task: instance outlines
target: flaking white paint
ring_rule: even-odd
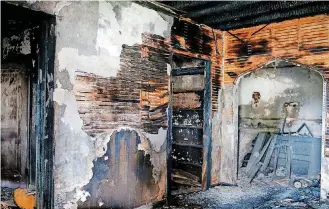
[[[69,192],[74,190],[79,191],[83,186],[87,184],[93,175],[92,170],[93,165],[92,160],[94,159],[94,155],[91,149],[84,141],[77,139],[71,139],[79,141],[79,143],[68,143],[66,148],[68,151],[67,156],[75,155],[79,153],[81,158],[85,159],[85,165],[89,168],[84,170],[84,175],[75,175],[75,178],[61,179],[61,183],[66,186],[60,190],[63,192]],[[89,138],[87,134],[82,129],[83,122],[80,117],[78,111],[75,97],[74,92],[70,91],[60,88],[55,88],[53,95],[53,101],[60,105],[65,105],[65,110],[61,120],[65,125],[69,127],[71,131],[82,138]],[[66,174],[64,175],[74,175],[74,166],[70,165],[71,158],[66,157],[66,163],[62,166],[60,170]],[[81,195],[77,194],[74,201],[66,204],[66,208],[76,208],[76,202],[80,200],[79,197]],[[74,149],[70,151],[71,146],[72,145]]]
[[[120,67],[120,56],[123,45],[142,44],[142,33],[156,34],[166,38],[170,36],[173,18],[163,19],[164,15],[131,2],[111,2],[99,1],[91,6],[98,5],[98,11],[94,13],[98,18],[97,28],[92,25],[94,16],[87,16],[84,22],[72,17],[68,12],[77,7],[83,10],[85,2],[36,2],[27,7],[57,15],[56,40],[56,67],[55,72],[56,88],[53,93],[53,101],[58,105],[55,105],[55,120],[56,150],[62,151],[55,154],[55,208],[76,209],[79,201],[84,201],[89,196],[82,188],[87,185],[92,177],[93,160],[104,155],[113,132],[122,129],[132,129],[128,127],[120,127],[115,130],[109,130],[94,137],[90,136],[82,130],[83,122],[79,115],[74,90],[65,89],[68,82],[72,84],[74,89],[76,71],[91,73],[104,77],[115,77]],[[138,149],[150,155],[150,159],[153,166],[153,176],[157,182],[165,176],[166,151],[161,149],[162,145],[166,143],[166,130],[160,129],[158,135],[148,135],[136,129],[141,139],[141,143]],[[83,27],[96,29],[97,36],[90,35],[90,42],[95,44],[96,53],[91,50],[84,50],[82,41],[86,40],[86,36],[76,31],[76,27],[69,28],[69,26],[79,24]],[[76,38],[73,43],[68,42],[65,36],[71,32]],[[62,77],[66,73],[58,73],[67,70],[68,77]],[[86,3],[85,7],[91,5]]]
[[[86,201],[88,196],[90,196],[90,193],[89,192],[78,189],[77,189],[75,193],[74,198],[71,202],[69,202],[64,205],[64,209],[71,209],[76,208],[78,207],[77,202],[77,201],[81,200],[80,201],[84,202]]]
[[[322,200],[326,200],[328,198],[329,192],[329,158],[327,157],[322,157],[322,159],[321,164],[322,162],[321,169],[321,188],[320,195]]]
[[[5,60],[10,52],[15,52],[21,54],[26,55],[31,53],[30,32],[30,30],[28,29],[26,30],[24,30],[21,35],[13,35],[10,37],[3,37],[2,42],[2,56]],[[16,43],[16,45],[14,44],[12,43]]]
[[[121,9],[121,19],[118,19],[114,10],[113,2],[101,1],[103,2],[99,2],[99,15],[97,37],[95,47],[97,51],[97,55],[88,56],[80,55],[78,49],[72,48],[62,48],[58,54],[59,66],[60,71],[66,70],[69,72],[71,84],[74,84],[75,80],[75,71],[80,71],[92,73],[104,77],[115,77],[120,67],[120,55],[124,44],[131,46],[135,44],[142,44],[142,33],[149,33],[164,36],[168,36],[167,31],[170,31],[171,25],[156,12],[134,3],[127,7],[117,4]]]
[[[148,134],[147,132],[146,136],[149,140],[152,145],[152,147],[156,152],[160,152],[161,150],[161,148],[165,142],[167,137],[167,130],[166,130],[161,127],[158,131],[158,133],[156,134]]]

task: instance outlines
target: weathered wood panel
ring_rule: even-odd
[[[197,109],[201,107],[202,105],[203,98],[203,94],[200,95],[200,94],[193,92],[189,93],[183,93],[173,94],[173,108],[182,109]]]
[[[173,126],[185,126],[201,128],[202,130],[203,124],[203,110],[201,106],[201,109],[197,110],[174,110],[173,113]]]
[[[211,78],[212,82],[211,84],[212,92],[211,90],[212,111],[215,112],[218,110],[218,94],[221,87],[221,83],[222,77],[221,75],[223,47],[222,32],[218,30],[213,29],[203,25],[194,26],[190,19],[179,18],[181,19],[175,19],[171,34],[171,44],[173,48],[172,50],[177,54],[184,55],[190,57],[199,58],[211,61]]]
[[[173,144],[173,158],[174,158],[176,162],[194,165],[198,167],[201,167],[203,162],[202,152],[200,152],[200,148],[189,146],[184,146]],[[188,172],[190,171],[188,170],[187,170]]]
[[[204,76],[202,75],[186,75],[184,76],[176,76],[172,78],[173,86],[173,91],[176,92],[198,91],[202,91],[204,88]]]
[[[25,171],[27,164],[28,128],[27,129],[28,123],[28,84],[25,69],[13,69],[9,68],[1,68],[1,161],[2,181],[8,180],[12,183],[6,185],[3,181],[3,186],[12,187],[25,186],[19,184],[24,182],[25,178]]]

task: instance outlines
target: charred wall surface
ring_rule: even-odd
[[[23,20],[14,16],[9,15],[6,11],[1,14],[1,21],[3,29],[1,39],[1,90],[2,94],[1,111],[1,156],[2,186],[16,186],[26,187],[27,174],[24,170],[29,168],[28,155],[28,127],[27,114],[28,109],[27,105],[28,99],[26,96],[28,92],[28,73],[32,71],[32,60],[33,54],[31,51],[32,39],[36,30],[33,28],[31,20]],[[12,171],[18,169],[19,173],[12,173]],[[10,184],[17,184],[17,186]]]
[[[54,176],[55,208],[100,207],[131,207],[163,199],[165,190],[166,170],[166,136],[167,132],[168,78],[167,70],[168,66],[169,47],[166,41],[169,37],[173,18],[130,2],[105,2],[14,2],[14,4],[56,15],[56,35],[55,88],[53,97],[55,110],[55,155]],[[135,198],[127,198],[126,194],[120,195],[114,192],[103,197],[105,191],[120,191],[128,191],[127,196]],[[134,188],[130,183],[132,178],[135,184]],[[122,174],[127,176],[119,178]]]
[[[222,46],[221,33],[206,27],[193,24],[188,20],[179,20],[157,12],[131,2],[14,2],[14,4],[56,15],[56,48],[54,104],[55,108],[55,159],[54,174],[55,208],[100,207],[131,207],[163,199],[165,191],[166,171],[167,108],[169,99],[168,86],[170,67],[170,53],[176,53],[188,56],[211,60],[212,92],[213,116],[218,115],[218,102],[221,76],[220,74],[221,60],[219,56]],[[213,184],[218,182],[219,165],[218,150],[219,138],[216,130],[212,154],[215,161],[212,167]],[[105,197],[101,192],[119,190],[128,191],[129,196],[112,194]],[[129,191],[128,179],[136,178],[135,192]],[[111,178],[118,174],[130,175],[113,182]],[[214,129],[219,130],[219,121]],[[137,198],[130,198],[133,194]],[[108,149],[118,150],[113,152]]]
[[[329,15],[316,15],[318,16],[308,17],[252,27],[223,32],[224,45],[223,82],[223,91],[222,128],[223,132],[222,143],[222,161],[221,177],[224,182],[232,183],[236,182],[237,164],[236,156],[231,153],[237,153],[238,131],[238,111],[237,92],[238,88],[236,84],[238,77],[248,72],[253,71],[267,64],[276,60],[284,60],[294,64],[301,65],[305,68],[312,70],[317,70],[324,78],[324,88],[325,88],[328,76],[329,64],[329,33],[328,29]],[[326,198],[328,191],[328,177],[325,173],[328,166],[327,158],[322,158],[322,164],[323,168],[322,177],[322,192],[321,197]],[[327,144],[324,148],[324,153],[328,152]],[[322,108],[326,108],[328,98]],[[328,138],[322,133],[323,140]],[[323,145],[328,143],[324,140]]]
[[[33,134],[36,134],[31,129],[35,121],[35,117],[31,117],[31,112],[35,110],[35,95],[31,90],[36,88],[36,66],[38,63],[37,53],[38,55],[37,45],[40,40],[39,20],[43,17],[40,15],[24,9],[17,10],[21,15],[16,15],[12,12],[16,10],[14,6],[1,2],[3,10],[1,13],[1,28],[2,26],[1,39],[1,136],[1,201],[5,201],[9,200],[9,203],[13,202],[13,190],[16,188],[35,188],[36,184],[36,168],[35,155],[36,141]]]
[[[131,2],[103,2],[19,2],[14,4],[56,15],[56,49],[54,105],[55,109],[55,150],[54,183],[56,208],[99,207],[129,207],[163,199],[165,193],[166,171],[166,150],[168,91],[168,79],[170,68],[170,54],[174,53],[211,61],[212,140],[211,145],[211,183],[216,184],[221,182],[236,183],[237,154],[237,137],[238,124],[236,118],[238,105],[236,101],[237,87],[234,83],[241,74],[256,69],[273,60],[282,59],[301,64],[310,69],[317,69],[327,79],[329,64],[329,49],[328,15],[321,15],[231,31],[221,32],[202,25],[193,24],[190,20],[173,18]],[[128,179],[127,175],[113,184],[110,180],[114,175],[125,174],[128,167],[133,171],[128,173],[139,182],[133,186],[140,188],[134,193],[127,188]],[[102,192],[119,189],[141,198],[128,198],[128,202],[121,203],[123,199],[127,200],[124,194],[114,201],[102,196]],[[329,192],[328,158],[323,158],[322,197]]]
[[[221,97],[221,83],[222,77],[221,73],[222,65],[222,53],[223,47],[222,32],[202,25],[197,25],[193,23],[188,19],[175,19],[172,29],[171,35],[172,51],[177,54],[206,60],[210,61],[211,75],[211,94],[212,118],[211,155],[211,184],[218,184],[220,181],[220,169],[221,159],[220,155],[221,151],[220,149],[221,133],[221,122],[220,118],[221,112],[221,103],[219,102]]]
[[[98,207],[131,207],[163,199],[165,189],[166,159],[165,151],[166,133],[166,115],[168,87],[167,75],[168,53],[164,38],[170,33],[171,19],[154,11],[146,9],[136,4],[127,2],[120,3],[110,2],[93,2],[87,4],[83,3],[71,5],[63,9],[64,19],[66,14],[72,14],[74,10],[92,10],[85,13],[94,14],[90,17],[83,17],[90,21],[90,29],[94,33],[95,47],[83,46],[63,48],[59,51],[59,70],[68,72],[72,86],[73,106],[76,119],[81,121],[79,125],[80,132],[87,137],[87,142],[84,148],[73,155],[85,153],[88,163],[82,176],[84,184],[77,183],[74,190],[68,192],[81,208]],[[71,126],[77,121],[71,121],[72,108],[65,111],[71,105],[67,105],[64,113],[64,124]],[[84,31],[77,30],[77,34],[90,42],[90,37],[84,37]],[[59,176],[69,174],[58,167],[57,172]],[[69,202],[63,207],[76,207],[76,203]],[[55,99],[61,96],[56,91],[63,91],[60,87],[55,90]],[[63,161],[60,153],[57,163]],[[73,166],[65,163],[62,168]],[[84,56],[85,48],[91,48]],[[118,191],[127,191],[127,193],[118,194]],[[68,15],[67,20],[76,18]],[[64,14],[66,8],[70,11]],[[63,178],[58,178],[59,184]],[[134,184],[128,182],[134,179]],[[63,150],[62,146],[56,150]],[[78,167],[82,162],[77,163]],[[112,150],[116,150],[113,154]]]

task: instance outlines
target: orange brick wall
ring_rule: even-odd
[[[326,78],[329,78],[329,15],[320,15],[316,16],[284,21],[279,23],[275,23],[267,25],[261,25],[253,27],[223,32],[224,40],[224,83],[227,84],[234,82],[237,76],[242,73],[247,71],[254,70],[272,60],[276,58],[282,58],[314,68],[321,70]]]

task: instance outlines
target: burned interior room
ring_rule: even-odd
[[[321,1],[28,1],[1,1],[1,208],[46,209],[137,208],[141,209],[170,208],[184,209],[193,208],[242,208],[329,208],[329,101],[328,97],[329,61],[329,3]]]

